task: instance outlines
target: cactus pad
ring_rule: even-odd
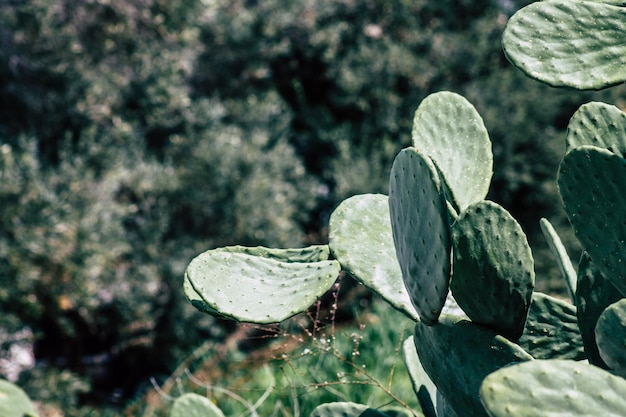
[[[507,211],[493,202],[482,201],[467,208],[452,227],[452,236],[454,248],[454,273],[450,285],[452,293],[458,304],[472,321],[489,327],[511,340],[516,340],[523,332],[535,282],[534,263],[531,251],[524,233],[519,225]]]
[[[207,398],[194,393],[186,393],[175,400],[169,415],[169,417],[224,417],[223,412]]]
[[[388,197],[380,194],[367,194],[354,196],[343,201],[331,215],[329,225],[329,245],[334,256],[345,270],[368,287],[377,293],[395,308],[401,311],[414,320],[418,321],[419,317],[412,304],[404,284],[399,264],[396,255],[393,240],[389,210]]]
[[[557,87],[571,87],[579,89],[600,89],[623,83],[626,79],[626,12],[623,7],[594,1],[547,0],[531,4],[518,11],[509,21],[502,37],[502,45],[507,58],[530,77]]]
[[[571,304],[539,292],[534,292],[524,332],[517,343],[535,359],[564,359],[583,360],[587,358],[577,320],[576,308]]]
[[[548,245],[556,260],[560,271],[566,283],[572,301],[575,301],[575,297],[577,282],[577,275],[571,260],[560,238],[551,223],[547,219],[543,218],[540,221],[540,226]]]
[[[595,329],[598,319],[606,307],[621,299],[621,295],[602,273],[593,263],[587,254],[583,253],[580,260],[578,270],[578,284],[576,296],[577,312],[578,321],[587,357],[590,363],[608,369],[608,367],[600,356],[597,345],[595,335]]]
[[[591,102],[580,107],[572,117],[569,122],[567,130],[566,143],[566,153],[575,148],[584,145],[589,145],[607,149],[616,154],[623,157],[626,155],[626,114],[615,106],[599,102]]]
[[[222,316],[245,322],[262,323],[279,322],[305,310],[330,288],[339,274],[340,266],[338,262],[329,260],[318,260],[320,255],[317,247],[296,250],[298,262],[290,262],[286,261],[293,250],[281,250],[262,248],[227,247],[202,253],[191,261],[185,274],[187,296],[194,305],[207,312],[217,311]],[[304,262],[300,256],[313,260]],[[311,258],[307,254],[318,253]],[[327,253],[325,249],[321,253]]]
[[[600,355],[604,361],[613,372],[623,377],[626,377],[626,299],[622,299],[608,306],[599,317],[595,330],[596,340]]]
[[[585,417],[592,416],[615,417],[626,415],[626,380],[625,380],[591,364],[569,360],[536,360],[513,365],[499,370],[486,377],[480,389],[480,394],[485,407],[491,417],[534,417],[538,416],[551,417],[569,416],[574,417]]]
[[[626,294],[626,234],[626,197],[623,187],[626,182],[626,159],[607,150],[590,146],[581,146],[569,152],[561,162],[558,179],[559,191],[562,197],[565,211],[573,227],[576,236],[595,264],[622,294]]]
[[[432,326],[427,326],[421,322],[416,324],[414,341],[422,366],[443,396],[459,416],[487,416],[480,402],[479,395],[480,384],[487,375],[496,370],[513,362],[532,360],[531,356],[520,347],[489,329],[474,323],[452,316],[442,315],[438,323]]]
[[[423,322],[430,325],[436,323],[447,298],[451,265],[450,260],[451,243],[447,204],[442,190],[437,171],[430,158],[413,148],[403,149],[396,157],[391,170],[389,193],[389,204],[394,244],[404,283],[414,306]]]
[[[417,395],[422,410],[429,409],[428,415],[434,415],[434,406],[436,403],[436,387],[426,372],[423,368],[419,358],[413,338],[413,336],[409,336],[403,343],[402,349],[404,362],[409,374],[414,390]]]
[[[38,415],[32,402],[24,391],[16,385],[8,381],[0,379],[0,416],[5,417],[35,417]]]
[[[272,259],[289,263],[294,263],[299,262],[303,263],[329,260],[330,250],[329,245],[314,245],[302,248],[289,248],[285,249],[262,247],[264,246],[249,247],[239,246],[230,246],[218,248],[213,250],[215,252],[221,251],[233,253],[238,253]]]
[[[309,417],[335,417],[339,416],[346,417],[390,417],[390,415],[364,405],[348,402],[335,402],[323,404],[315,408]]]
[[[461,211],[472,203],[484,199],[487,194],[493,173],[493,158],[489,136],[482,119],[473,106],[462,96],[449,92],[437,92],[425,98],[415,112],[412,132],[413,146],[429,156],[433,160],[440,171],[451,195],[447,195],[454,201],[457,211]]]

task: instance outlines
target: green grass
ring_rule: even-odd
[[[156,415],[166,415],[171,405],[171,399],[185,392],[195,392],[210,397],[228,416],[307,417],[318,404],[335,401],[350,401],[365,404],[373,408],[399,403],[418,410],[417,400],[402,358],[401,344],[413,331],[413,322],[382,301],[376,299],[368,309],[357,313],[356,323],[334,326],[333,316],[329,318],[326,325],[312,317],[319,325],[312,331],[303,327],[306,317],[297,317],[269,330],[265,337],[272,337],[272,342],[266,347],[249,355],[233,349],[218,355],[214,348],[209,349],[196,364],[190,364],[185,370],[174,377],[161,393]],[[146,411],[145,416],[153,414]]]

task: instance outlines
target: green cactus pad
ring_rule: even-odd
[[[390,415],[364,405],[348,402],[335,402],[331,403],[327,403],[316,407],[310,415],[310,417],[336,417],[340,416],[345,417],[390,417]]]
[[[169,415],[169,417],[224,417],[223,412],[207,398],[194,393],[188,393],[183,395],[175,400]]]
[[[523,332],[535,282],[534,263],[531,251],[525,235],[517,222],[507,211],[495,203],[487,201],[482,201],[469,206],[461,215],[452,228],[454,271],[450,286],[452,293],[458,304],[472,321],[489,327],[511,340],[516,340]]]
[[[623,7],[594,1],[547,0],[531,4],[518,11],[509,21],[502,37],[502,45],[507,58],[530,77],[557,87],[571,87],[579,89],[600,89],[623,83],[626,79],[626,13]]]
[[[183,282],[183,290],[186,297],[193,306],[200,311],[204,313],[219,317],[225,317],[220,312],[215,310],[205,303],[205,302],[201,297],[195,290],[186,275],[185,276]]]
[[[415,321],[420,319],[412,304],[403,281],[394,246],[389,211],[388,197],[380,194],[366,194],[354,196],[343,201],[331,215],[329,225],[329,244],[334,257],[338,260],[342,268],[378,294],[395,308],[399,310]]]
[[[236,245],[238,246],[230,246],[214,249],[214,251],[223,251],[233,253],[239,253],[268,258],[290,263],[301,262],[303,263],[310,262],[324,261],[329,259],[330,249],[328,245],[314,245],[302,248],[289,248],[285,249],[262,247],[264,246],[249,247]]]
[[[311,262],[289,262],[282,260],[293,250],[286,250],[283,257],[278,250],[256,248],[250,253],[241,247],[228,247],[204,252],[191,261],[185,274],[185,279],[188,283],[186,293],[191,302],[203,311],[216,312],[223,316],[240,321],[258,323],[270,323],[279,322],[305,310],[332,286],[341,270],[338,261],[318,260],[321,255],[313,257]],[[303,248],[299,253],[317,252],[318,248]],[[271,257],[262,256],[270,252]]]
[[[5,417],[36,417],[38,415],[32,402],[24,391],[16,385],[8,381],[0,379],[0,416]]]
[[[417,395],[422,410],[429,410],[424,413],[427,415],[435,415],[434,405],[436,404],[436,387],[422,366],[416,348],[413,336],[409,336],[403,343],[402,349],[404,362],[409,374],[414,390]]]
[[[575,301],[575,297],[577,282],[577,278],[576,271],[568,254],[566,249],[556,231],[550,222],[543,217],[540,221],[540,226],[548,245],[556,260],[569,292],[572,301]]]
[[[571,304],[539,292],[534,292],[524,332],[516,343],[536,359],[565,359],[582,360],[587,359],[577,321],[576,308]]]
[[[584,145],[589,145],[607,149],[623,157],[626,155],[626,114],[615,106],[599,102],[592,102],[581,106],[571,118],[568,125],[566,139],[566,153],[575,148]]]
[[[610,305],[622,298],[620,293],[593,263],[587,253],[582,254],[578,269],[578,284],[576,296],[577,312],[577,316],[580,330],[583,341],[586,354],[590,363],[608,369],[608,365],[603,361],[599,353],[595,336],[595,328],[598,320],[603,311]]]
[[[390,406],[381,407],[380,412],[389,417],[427,417],[422,415],[423,414],[416,410],[412,410],[399,406],[390,405]],[[363,414],[359,417],[367,416],[367,414]]]
[[[409,410],[408,408],[404,408],[396,405],[391,405],[384,407],[379,410],[389,417],[427,417],[418,411],[414,410]],[[367,413],[366,415],[361,414],[361,417],[367,417]]]
[[[450,259],[451,241],[447,204],[443,194],[437,171],[430,158],[413,148],[408,148],[401,151],[395,158],[391,172],[389,190],[389,203],[393,237],[395,247],[402,274],[403,280],[413,304],[423,322],[430,325],[435,323],[446,301],[451,267]]]
[[[626,294],[626,225],[626,194],[623,187],[626,182],[626,160],[607,150],[590,146],[581,146],[569,152],[561,162],[558,179],[559,191],[561,195],[565,211],[573,227],[576,236],[595,264],[622,294]]]
[[[626,378],[626,299],[622,299],[608,306],[599,317],[595,330],[595,334],[600,356],[614,373]]]
[[[215,249],[213,251],[222,251],[246,254],[279,260],[286,262],[312,262],[328,260],[330,252],[328,245],[314,245],[303,248],[296,248],[284,249],[270,248],[259,246],[255,247],[233,246]],[[183,284],[184,293],[193,306],[205,313],[217,316],[224,317],[220,312],[215,310],[205,303],[198,293],[194,290],[189,280],[185,277]]]
[[[415,113],[412,132],[413,146],[430,157],[440,171],[450,192],[449,198],[453,200],[457,211],[462,211],[472,203],[482,200],[487,194],[493,173],[493,158],[489,136],[482,119],[473,106],[462,96],[449,92],[439,92],[430,95],[422,101]]]
[[[480,384],[487,375],[496,370],[513,362],[532,360],[531,356],[520,347],[486,327],[452,316],[442,315],[436,325],[428,326],[420,322],[416,324],[414,341],[422,366],[443,396],[459,416],[487,416],[480,402],[479,393]]]
[[[433,417],[460,417],[455,411],[449,404],[443,396],[440,391],[437,391],[437,404],[436,415]]]
[[[591,416],[616,417],[626,415],[626,380],[590,364],[569,360],[536,360],[503,368],[486,377],[479,392],[485,407],[491,417],[563,417],[587,417]]]

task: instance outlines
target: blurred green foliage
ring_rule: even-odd
[[[509,16],[526,1],[359,0],[286,2],[279,0],[90,0],[84,1],[0,0],[0,326],[12,333],[28,325],[35,333],[35,356],[40,362],[68,369],[92,382],[91,401],[130,396],[149,375],[169,373],[187,352],[206,338],[221,339],[227,332],[226,324],[194,311],[181,295],[182,272],[192,256],[209,248],[231,244],[291,246],[325,242],[325,226],[329,212],[342,199],[360,192],[386,192],[389,166],[398,149],[410,143],[410,129],[415,106],[432,91],[453,90],[467,97],[483,116],[494,145],[496,175],[490,198],[509,208],[524,227],[536,252],[539,285],[549,288],[558,271],[552,264],[538,226],[539,217],[548,217],[563,236],[572,236],[557,201],[554,177],[563,146],[563,131],[572,113],[583,102],[595,99],[626,106],[623,86],[596,94],[553,89],[527,79],[505,61],[499,38]],[[22,384],[36,400],[41,378],[24,376]],[[85,396],[82,384],[70,384],[75,392]],[[103,354],[107,363],[93,366]]]

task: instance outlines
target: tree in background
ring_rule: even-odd
[[[319,187],[287,142],[285,130],[290,116],[272,90],[258,95],[252,116],[238,123],[226,117],[226,107],[218,98],[194,98],[187,82],[195,60],[198,5],[191,2],[85,2],[77,6],[68,1],[53,6],[36,1],[6,3],[2,10],[3,46],[0,57],[2,76],[0,127],[2,139],[0,169],[0,254],[3,283],[0,293],[1,325],[11,333],[27,325],[36,333],[36,359],[81,373],[91,372],[95,360],[106,360],[108,378],[97,381],[106,392],[114,389],[131,396],[138,383],[154,373],[166,374],[182,355],[205,338],[222,338],[223,331],[216,321],[203,317],[185,304],[179,287],[186,262],[201,250],[231,242],[298,244],[306,240],[302,228]],[[271,231],[261,237],[259,230]]]

